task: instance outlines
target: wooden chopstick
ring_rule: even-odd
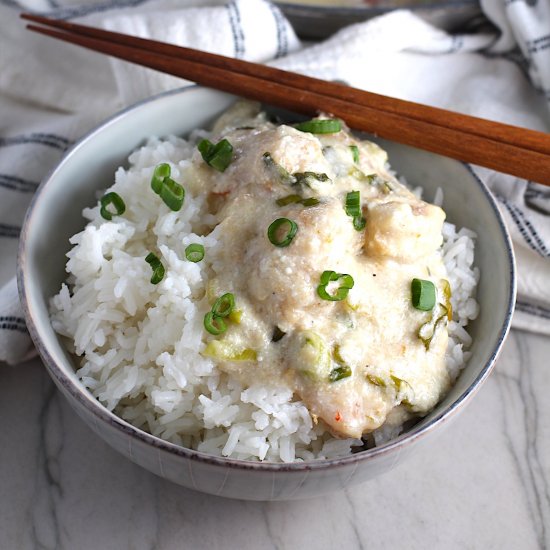
[[[550,135],[379,95],[262,65],[234,59],[58,20],[23,13],[23,18],[61,30],[28,25],[31,30],[196,82],[211,87],[309,115],[322,111],[342,118],[350,127],[376,134],[382,137],[451,157],[550,185]]]
[[[342,85],[266,66],[160,42],[155,42],[155,52],[170,56],[183,56],[190,61],[208,64],[220,68],[280,83],[336,98],[348,100],[354,103],[428,122],[448,128],[455,128],[466,132],[538,151],[550,155],[550,135],[484,119],[456,113],[450,111],[403,100],[392,98]],[[114,43],[131,46],[150,51],[152,41],[144,39],[59,20],[53,20],[42,17],[23,13],[22,18],[71,32],[94,38],[107,39]],[[514,132],[513,138],[510,131]]]

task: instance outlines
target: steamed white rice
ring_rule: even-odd
[[[216,270],[215,258],[218,242],[216,229],[206,237],[200,234],[201,227],[210,222],[203,195],[187,190],[184,208],[176,213],[151,198],[150,181],[154,167],[162,162],[169,162],[175,181],[188,163],[196,141],[171,137],[165,140],[154,139],[129,157],[130,168],[116,171],[115,184],[109,189],[126,198],[126,215],[107,222],[99,215],[99,207],[85,209],[83,215],[89,222],[84,231],[71,238],[72,249],[68,254],[68,282],[51,301],[52,320],[55,330],[68,338],[74,354],[81,356],[78,374],[82,382],[102,404],[135,426],[171,442],[211,454],[239,459],[284,462],[336,457],[350,453],[354,445],[363,445],[359,440],[333,438],[322,423],[315,424],[304,404],[286,387],[243,386],[240,382],[219,370],[211,359],[201,356],[204,345],[203,319],[206,312],[199,299],[205,294],[205,283]],[[477,316],[478,306],[474,296],[479,275],[474,263],[474,233],[445,222],[443,252],[452,290],[453,321],[449,323],[448,369],[452,380],[456,378],[468,359],[471,338],[464,327]],[[159,285],[150,284],[151,268],[143,259],[151,249],[158,249],[167,274]],[[205,259],[199,263],[186,262],[184,251],[189,243],[201,243],[205,249]],[[373,434],[378,445],[398,435],[400,427],[383,426]]]

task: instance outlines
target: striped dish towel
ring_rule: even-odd
[[[226,4],[212,0],[206,8],[200,0],[113,0],[106,2],[67,0],[67,6],[58,0],[0,0],[0,113],[0,307],[0,360],[18,364],[32,351],[13,282],[18,235],[26,207],[40,181],[60,159],[67,147],[101,120],[125,106],[155,93],[183,85],[180,80],[28,33],[18,18],[19,11],[32,9],[56,17],[256,61],[268,61],[280,67],[328,79],[343,80],[359,88],[541,130],[550,130],[550,50],[544,45],[550,43],[548,3],[525,1],[482,0],[484,11],[501,30],[499,34],[491,32],[452,36],[425,23],[408,11],[400,11],[347,28],[326,41],[304,47],[277,8],[264,0],[233,0]],[[550,188],[475,167],[476,174],[489,185],[499,202],[513,237],[519,270],[518,306],[513,326],[550,335]]]

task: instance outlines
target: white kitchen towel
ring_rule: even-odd
[[[126,105],[160,91],[181,86],[183,81],[29,33],[18,18],[19,11],[31,9],[53,16],[256,61],[271,61],[278,66],[324,78],[343,80],[355,86],[396,97],[417,101],[545,131],[550,129],[548,103],[550,53],[545,47],[544,29],[550,29],[550,16],[537,4],[484,0],[484,10],[503,32],[452,36],[427,24],[409,12],[402,11],[346,28],[326,41],[307,47],[300,45],[291,27],[275,6],[263,0],[234,0],[226,4],[213,0],[204,8],[199,0],[116,0],[104,3],[70,0],[62,8],[57,0],[54,7],[46,0],[0,0],[0,254],[0,286],[7,284],[14,275],[17,238],[26,206],[39,182],[58,161],[67,147],[96,123]],[[511,231],[518,259],[519,277],[518,307],[514,326],[550,335],[550,190],[539,185],[475,167],[475,173],[489,185],[499,201]],[[10,307],[0,292],[0,317],[19,321],[0,323],[0,360],[18,363],[32,347],[28,338],[22,346],[21,313],[13,304],[13,286],[11,282]],[[524,56],[517,53],[516,40],[519,44]]]

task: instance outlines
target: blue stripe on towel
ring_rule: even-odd
[[[527,188],[525,192],[525,197],[534,198],[540,198],[550,200],[550,188],[541,189],[535,186],[532,182],[528,182]]]
[[[26,326],[26,324],[24,318],[15,316],[7,315],[9,316],[0,316],[0,323],[4,323],[17,324],[24,326]]]
[[[39,184],[19,177],[4,174],[0,174],[0,187],[23,193],[34,193],[36,190]]]
[[[21,230],[21,228],[16,226],[0,223],[0,237],[13,238],[18,238]]]
[[[497,197],[499,201],[507,209],[509,213],[527,244],[535,251],[543,257],[550,257],[550,250],[535,228],[520,209],[502,197]]]
[[[542,318],[550,320],[550,309],[517,300],[516,307],[519,311]]]
[[[71,143],[68,139],[61,136],[49,133],[33,133],[3,138],[0,138],[0,147],[4,147],[31,144],[37,144],[46,146],[65,151]]]
[[[16,316],[10,315],[5,316],[0,316],[0,330],[4,330],[15,331],[22,333],[28,333],[28,331],[24,318]]]
[[[278,7],[271,3],[269,3],[269,7],[275,21],[277,33],[277,49],[276,53],[275,58],[279,58],[284,56],[288,54],[288,42],[287,27],[280,11]]]
[[[243,59],[245,52],[244,35],[242,29],[240,14],[236,3],[234,0],[225,5],[228,12],[231,29],[233,37],[235,57]]]

